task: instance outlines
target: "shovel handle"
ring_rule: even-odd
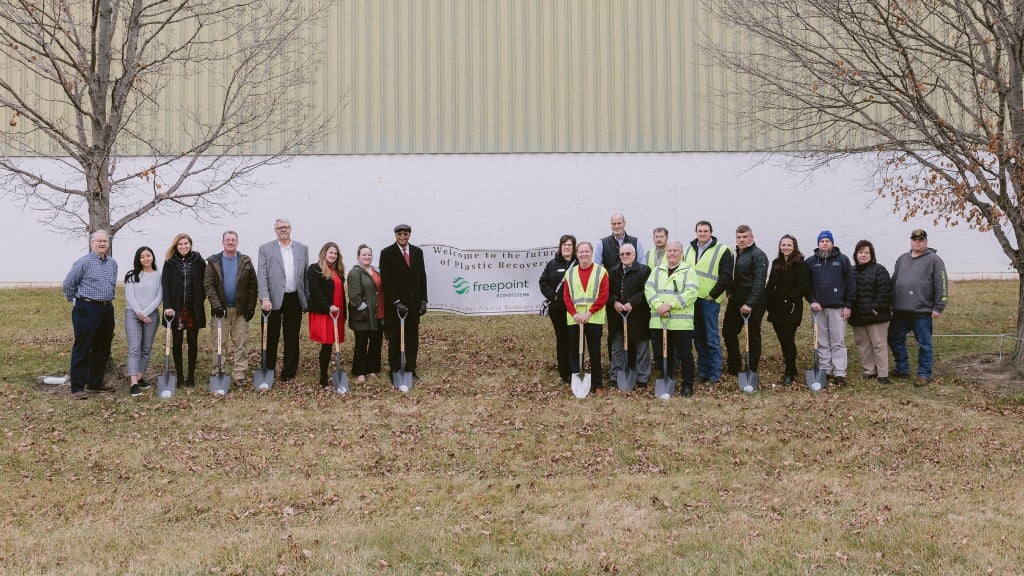
[[[265,352],[267,345],[267,326],[270,313],[269,311],[261,312],[262,320],[261,318],[262,341],[262,351]]]
[[[623,339],[624,351],[628,352],[629,348],[628,343],[628,317],[630,313],[629,311],[625,311],[625,313],[619,313],[623,320],[623,328],[624,334]]]
[[[169,356],[171,348],[171,325],[173,318],[173,314],[168,316],[165,312],[165,356]]]
[[[584,343],[585,337],[584,324],[580,323],[579,326],[580,335],[579,333],[579,347],[578,351],[580,358],[582,364],[582,360],[584,352]],[[582,373],[582,365],[579,367]]]
[[[331,310],[329,314],[332,320],[334,336],[334,350],[336,353],[339,352],[339,342],[338,321],[340,314],[340,310]]]
[[[217,354],[219,358],[222,354],[222,318],[218,316],[217,319]],[[218,357],[218,364],[220,360]]]

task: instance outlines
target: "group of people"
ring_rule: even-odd
[[[332,347],[345,340],[345,320],[356,336],[351,372],[359,385],[380,374],[383,337],[396,344],[404,321],[405,361],[403,366],[398,345],[389,346],[390,371],[404,370],[416,375],[420,318],[427,310],[427,284],[422,250],[409,243],[412,229],[406,223],[394,227],[395,243],[382,250],[377,268],[373,264],[373,250],[363,243],[356,250],[357,263],[346,275],[341,250],[335,242],[326,242],[311,265],[306,245],[291,239],[292,226],[286,218],[274,222],[275,239],[258,247],[258,266],[238,249],[238,234],[230,230],[222,234],[222,251],[205,259],[193,247],[192,237],[181,232],[172,241],[160,270],[153,250],[146,245],[136,250],[132,268],[125,276],[125,328],[131,396],[141,395],[151,384],[145,379],[157,330],[162,322],[171,334],[175,379],[187,388],[195,385],[199,331],[208,325],[206,302],[216,323],[209,323],[213,337],[230,344],[234,351],[230,370],[233,381],[240,386],[249,380],[248,325],[259,309],[266,329],[266,369],[276,373],[279,343],[284,342],[280,380],[294,380],[299,366],[299,336],[303,312],[308,312],[310,340],[321,344],[319,356],[319,384],[328,387]],[[115,324],[113,303],[119,267],[110,253],[110,237],[101,229],[90,234],[90,252],[75,262],[63,282],[63,295],[71,302],[74,337],[69,374],[72,399],[86,399],[90,392],[113,392],[117,388],[104,383],[106,365],[110,357]],[[183,365],[183,349],[187,346],[187,363]]]
[[[911,377],[906,337],[912,330],[919,346],[915,386],[928,386],[933,372],[932,321],[943,313],[948,300],[948,281],[943,261],[929,245],[927,232],[919,228],[910,233],[910,250],[897,259],[892,275],[877,261],[873,244],[865,239],[856,243],[853,262],[836,247],[830,230],[821,230],[813,254],[805,258],[794,235],[780,237],[777,256],[772,262],[756,244],[750,225],[737,226],[734,248],[719,242],[709,221],[697,222],[694,239],[687,244],[672,239],[664,226],[653,229],[653,247],[645,252],[639,240],[625,231],[625,217],[619,212],[611,216],[611,234],[594,243],[563,234],[556,256],[546,265],[539,282],[555,334],[558,373],[565,383],[582,370],[581,337],[591,361],[592,391],[603,394],[601,339],[606,324],[611,386],[623,371],[635,372],[638,386],[647,386],[654,365],[669,379],[681,370],[682,396],[692,396],[694,381],[711,386],[721,383],[723,365],[719,331],[720,304],[727,297],[721,328],[726,350],[725,372],[734,378],[743,369],[757,372],[762,351],[761,324],[764,317],[772,324],[782,351],[785,369],[779,384],[786,387],[798,379],[796,333],[804,318],[804,303],[810,304],[818,361],[834,386],[843,386],[847,378],[846,324],[850,324],[860,354],[864,378],[888,383],[890,377]],[[748,342],[745,352],[740,351],[740,334],[746,329]],[[894,371],[889,371],[889,350],[895,361]]]

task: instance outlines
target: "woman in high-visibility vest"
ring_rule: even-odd
[[[579,360],[579,329],[572,328],[584,324],[584,335],[591,364],[591,376],[592,388],[596,394],[603,394],[601,364],[601,338],[606,317],[605,308],[609,293],[608,274],[603,266],[593,262],[593,245],[585,240],[577,245],[578,264],[572,267],[566,272],[564,298],[567,314],[567,323],[570,328],[570,366],[573,373],[583,372]]]

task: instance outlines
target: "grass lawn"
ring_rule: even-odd
[[[343,397],[318,391],[315,347],[304,340],[300,380],[262,395],[246,389],[213,399],[204,386],[213,360],[208,332],[202,333],[199,386],[164,402],[151,393],[132,400],[123,381],[119,393],[71,402],[67,388],[35,384],[36,375],[65,373],[72,341],[69,308],[57,289],[0,291],[0,574],[253,574],[1020,574],[1024,569],[1024,451],[1024,387],[1000,371],[998,338],[936,338],[938,379],[922,390],[903,380],[887,386],[859,379],[859,358],[849,335],[851,385],[815,396],[804,388],[770,389],[781,376],[781,355],[769,323],[764,328],[763,391],[747,397],[730,386],[664,402],[642,395],[609,394],[577,401],[557,379],[549,321],[537,316],[467,318],[429,313],[422,328],[420,386],[401,396],[379,378]],[[1018,284],[1007,282],[955,282],[948,312],[935,324],[937,334],[1013,334]],[[806,321],[799,340],[802,367],[811,367],[810,328]],[[119,312],[114,357],[123,366],[126,347]],[[251,328],[253,368],[258,364],[258,326]],[[161,329],[152,373],[163,367]],[[349,332],[344,365],[349,366],[352,336]],[[1002,353],[1012,352],[1013,340],[1005,339]]]

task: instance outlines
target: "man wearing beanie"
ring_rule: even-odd
[[[948,280],[944,264],[934,249],[929,248],[926,230],[918,229],[912,232],[910,238],[911,250],[898,258],[892,275],[894,313],[890,324],[888,338],[895,362],[894,377],[910,377],[909,356],[906,344],[907,333],[913,329],[918,345],[918,361],[917,378],[914,385],[918,387],[926,386],[930,383],[933,369],[932,322],[944,312],[948,298]]]
[[[817,353],[820,366],[825,369],[835,386],[846,385],[847,349],[845,343],[846,322],[850,316],[855,294],[855,277],[851,261],[835,247],[832,232],[823,229],[818,236],[814,254],[805,261],[811,271],[812,285],[808,296],[817,334]]]

